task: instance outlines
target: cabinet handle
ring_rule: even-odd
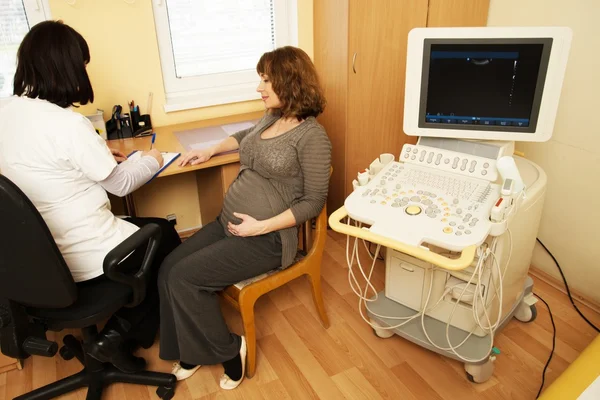
[[[355,74],[356,74],[355,63],[356,58],[357,54],[356,51],[353,56],[352,65],[352,69]]]

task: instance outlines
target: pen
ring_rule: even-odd
[[[155,142],[156,134],[157,133],[153,133],[152,136],[150,150],[152,150],[154,142]]]

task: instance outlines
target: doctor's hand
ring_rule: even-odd
[[[196,165],[207,161],[213,156],[214,152],[213,147],[207,149],[193,150],[185,154],[183,158],[179,162],[179,166],[184,166],[188,164],[191,165]]]
[[[110,148],[110,150],[117,163],[123,162],[123,161],[127,160],[127,156],[123,153],[116,149],[114,149]]]
[[[252,217],[248,215],[235,212],[232,214],[243,221],[240,224],[236,225],[229,222],[227,227],[230,233],[235,236],[245,237],[252,236],[256,236],[264,234],[266,230],[266,225],[264,221],[259,221]]]
[[[162,155],[161,152],[156,149],[152,149],[152,150],[142,152],[141,156],[143,157],[146,156],[150,156],[156,159],[159,164],[159,167],[162,167],[164,163],[164,160]]]

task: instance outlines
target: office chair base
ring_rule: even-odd
[[[76,374],[23,395],[15,398],[15,400],[47,400],[75,390],[87,386],[88,390],[86,400],[101,400],[103,388],[110,384],[118,382],[143,385],[160,386],[158,392],[165,393],[161,398],[166,399],[171,398],[176,379],[170,374],[151,372],[146,371],[133,374],[124,373],[110,365],[101,370],[96,372],[90,372],[85,369]]]
[[[87,400],[101,400],[103,388],[117,382],[154,386],[158,386],[157,394],[161,399],[168,400],[173,398],[176,378],[173,374],[145,371],[134,373],[124,373],[110,364],[102,363],[84,353],[80,342],[70,334],[63,338],[64,347],[60,348],[60,353],[63,358],[68,359],[75,357],[86,367],[78,373],[18,397],[13,400],[47,400],[83,387],[88,387]]]

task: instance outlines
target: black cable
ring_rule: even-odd
[[[600,329],[594,325],[591,321],[589,321],[583,313],[579,309],[575,303],[573,299],[568,285],[564,274],[557,260],[544,244],[543,244],[539,238],[536,239],[546,251],[550,255],[557,267],[563,280],[567,293],[571,303],[575,309],[584,320],[595,330],[600,333]]]
[[[536,399],[538,399],[543,389],[545,381],[545,377],[546,371],[552,359],[555,350],[556,336],[556,328],[553,317],[550,307],[546,301],[541,297],[535,293],[533,294],[538,298],[545,304],[548,309],[553,330],[552,347],[549,357],[544,367],[542,374],[542,381],[540,387],[536,396]]]

